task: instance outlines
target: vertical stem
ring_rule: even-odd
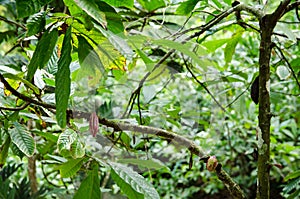
[[[38,190],[38,185],[36,177],[36,157],[34,154],[33,156],[28,158],[28,173],[30,184],[31,190],[31,194],[33,194],[37,192]]]
[[[260,50],[259,61],[259,121],[259,126],[257,130],[258,138],[258,170],[257,193],[257,199],[270,199],[270,188],[269,175],[270,145],[270,119],[271,121],[270,112],[270,59],[272,47],[271,37],[273,29],[269,22],[270,15],[266,15],[260,20],[261,34]]]

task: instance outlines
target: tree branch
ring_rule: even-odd
[[[41,106],[45,108],[55,109],[56,108],[55,105],[51,105],[43,102],[32,99],[32,98],[20,93],[16,90],[5,80],[4,76],[0,73],[0,80],[3,84],[5,88],[9,91],[15,96],[23,100],[24,101]]]

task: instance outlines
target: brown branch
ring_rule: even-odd
[[[25,26],[14,21],[12,21],[2,16],[0,16],[0,20],[1,20],[7,23],[12,24],[23,29],[23,30],[27,30],[27,28]]]
[[[26,102],[25,104],[19,107],[0,107],[0,110],[17,111],[19,111],[25,109],[29,104],[30,106],[30,102]]]
[[[45,108],[51,109],[55,109],[56,108],[55,105],[48,104],[43,102],[32,99],[32,98],[20,93],[16,90],[5,80],[4,76],[0,73],[0,80],[3,84],[5,88],[9,91],[15,96],[23,100],[24,101],[41,106]]]

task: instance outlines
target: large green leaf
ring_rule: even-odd
[[[104,12],[100,10],[98,6],[95,1],[96,0],[74,0],[74,2],[90,16],[100,24],[101,24],[101,26],[105,28],[107,27],[107,23],[106,21]]]
[[[60,169],[60,174],[62,178],[66,178],[74,176],[79,170],[82,166],[83,162],[86,161],[86,158],[79,158],[77,159],[71,159],[64,163],[58,166],[59,171]]]
[[[45,12],[43,11],[38,13],[37,13],[29,17],[29,20],[28,18],[26,26],[27,28],[27,36],[30,36],[38,33],[42,31],[45,26],[46,21],[45,16]]]
[[[20,150],[27,156],[29,157],[33,155],[35,150],[35,142],[33,138],[27,130],[23,126],[16,122],[14,122],[14,128],[10,129],[9,131],[12,141],[18,148]]]
[[[198,55],[191,51],[190,48],[189,43],[185,44],[184,45],[178,42],[173,41],[169,40],[161,39],[159,40],[154,40],[153,43],[159,45],[161,45],[165,47],[169,47],[169,48],[177,50],[182,53],[190,57],[195,62],[203,69],[206,69],[206,65],[198,56]]]
[[[134,53],[130,46],[128,44],[126,40],[112,32],[108,30],[108,31],[105,30],[101,27],[97,25],[95,25],[96,28],[101,31],[102,34],[107,37],[110,43],[111,44],[123,55],[128,59],[131,60],[134,55]]]
[[[219,48],[228,42],[228,39],[220,39],[216,40],[212,40],[208,41],[202,43],[203,46],[207,48],[208,51],[213,52],[217,49]]]
[[[160,169],[164,168],[168,170],[169,168],[160,161],[156,159],[150,159],[146,160],[140,159],[127,158],[125,159],[121,159],[117,162],[128,164],[131,164],[139,166],[142,169],[146,169],[144,168],[151,169]]]
[[[44,33],[42,37],[38,43],[31,60],[28,66],[28,69],[27,80],[31,81],[38,67],[41,68],[43,68],[46,64],[50,58],[52,54],[58,37],[58,33],[57,29],[52,29],[54,30],[48,30]]]
[[[192,12],[196,5],[200,0],[188,0],[186,1],[185,1],[181,3],[180,4],[176,10],[176,14],[181,15],[188,15]]]
[[[165,6],[165,1],[163,0],[138,0],[138,1],[142,6],[145,9],[150,12],[153,11],[157,9]]]
[[[61,133],[58,139],[57,144],[58,150],[61,155],[65,157],[67,157],[80,158],[84,156],[85,152],[83,144],[81,143],[79,138],[77,134],[74,130],[70,129],[67,129]]]
[[[20,81],[25,84],[28,88],[32,89],[34,92],[35,93],[39,95],[40,93],[40,91],[38,87],[37,87],[33,84],[27,80],[20,77],[18,76],[20,75],[10,74],[12,73],[7,73],[2,75],[6,78],[15,80]]]
[[[71,52],[72,48],[71,41],[71,27],[69,27],[66,32],[63,42],[61,56],[58,62],[58,69],[55,78],[55,89],[56,111],[56,118],[59,125],[63,128],[66,126],[67,117],[66,112],[68,106],[68,102],[70,94],[70,86],[71,82],[70,77],[70,69],[69,67],[72,59],[71,58]]]
[[[43,6],[48,3],[52,1],[53,0],[16,0],[16,4],[17,12],[19,18],[23,18],[33,14],[37,12]]]
[[[133,8],[134,2],[134,0],[102,0],[112,6],[117,7],[122,7]]]
[[[107,29],[114,33],[115,34],[123,33],[124,31],[124,27],[121,16],[115,11],[115,9],[108,4],[104,2],[100,1],[98,3],[97,1],[98,8],[102,8],[100,9],[104,12],[107,23]]]
[[[239,41],[240,40],[243,33],[243,31],[240,31],[236,33],[231,37],[230,41],[229,39],[224,50],[224,54],[226,63],[230,63],[232,59],[232,57],[235,51],[237,45]]]
[[[139,175],[139,174],[128,167],[117,163],[110,162],[111,170],[111,174],[113,179],[116,183],[127,196],[131,199],[138,199],[143,198],[156,199],[160,198],[157,192],[154,188],[153,185],[146,181],[143,176]]]
[[[77,79],[80,79],[84,77],[89,77],[89,82],[91,78],[96,79],[98,83],[102,76],[105,76],[106,71],[98,55],[91,45],[90,45],[84,37],[80,36],[78,38],[78,54],[79,62],[81,67],[77,73]]]
[[[86,179],[83,180],[78,190],[75,194],[73,199],[83,199],[81,198],[88,199],[100,199],[101,197],[100,185],[100,181],[98,173],[98,167],[96,164],[91,171],[89,171],[87,176]]]

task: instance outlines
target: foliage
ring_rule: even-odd
[[[0,79],[2,83],[0,95],[0,134],[1,198],[18,198],[21,192],[24,198],[44,197],[49,198],[98,198],[109,196],[125,195],[130,198],[225,198],[228,194],[226,188],[215,173],[207,170],[204,163],[209,157],[222,164],[222,168],[233,178],[249,198],[255,198],[257,160],[258,108],[250,99],[250,88],[258,74],[260,35],[260,28],[256,14],[273,12],[279,6],[279,2],[270,2],[265,5],[252,1],[242,1],[247,9],[240,11],[233,7],[230,0],[180,1],[150,0],[127,1],[97,0],[32,0],[28,1],[16,0],[4,1],[0,4]],[[299,1],[293,1],[276,26],[272,39],[271,76],[270,88],[272,117],[270,174],[271,178],[271,197],[276,198],[285,197],[296,198],[299,193],[300,137],[300,84],[299,15],[298,11]],[[192,150],[193,146],[184,145],[179,142],[195,143],[198,154]],[[32,181],[38,181],[38,190],[32,189]],[[28,160],[35,157],[35,170]],[[172,135],[165,132],[174,132],[178,139],[173,139]],[[218,172],[218,167],[215,163],[213,170]],[[129,126],[126,130],[122,125]]]

